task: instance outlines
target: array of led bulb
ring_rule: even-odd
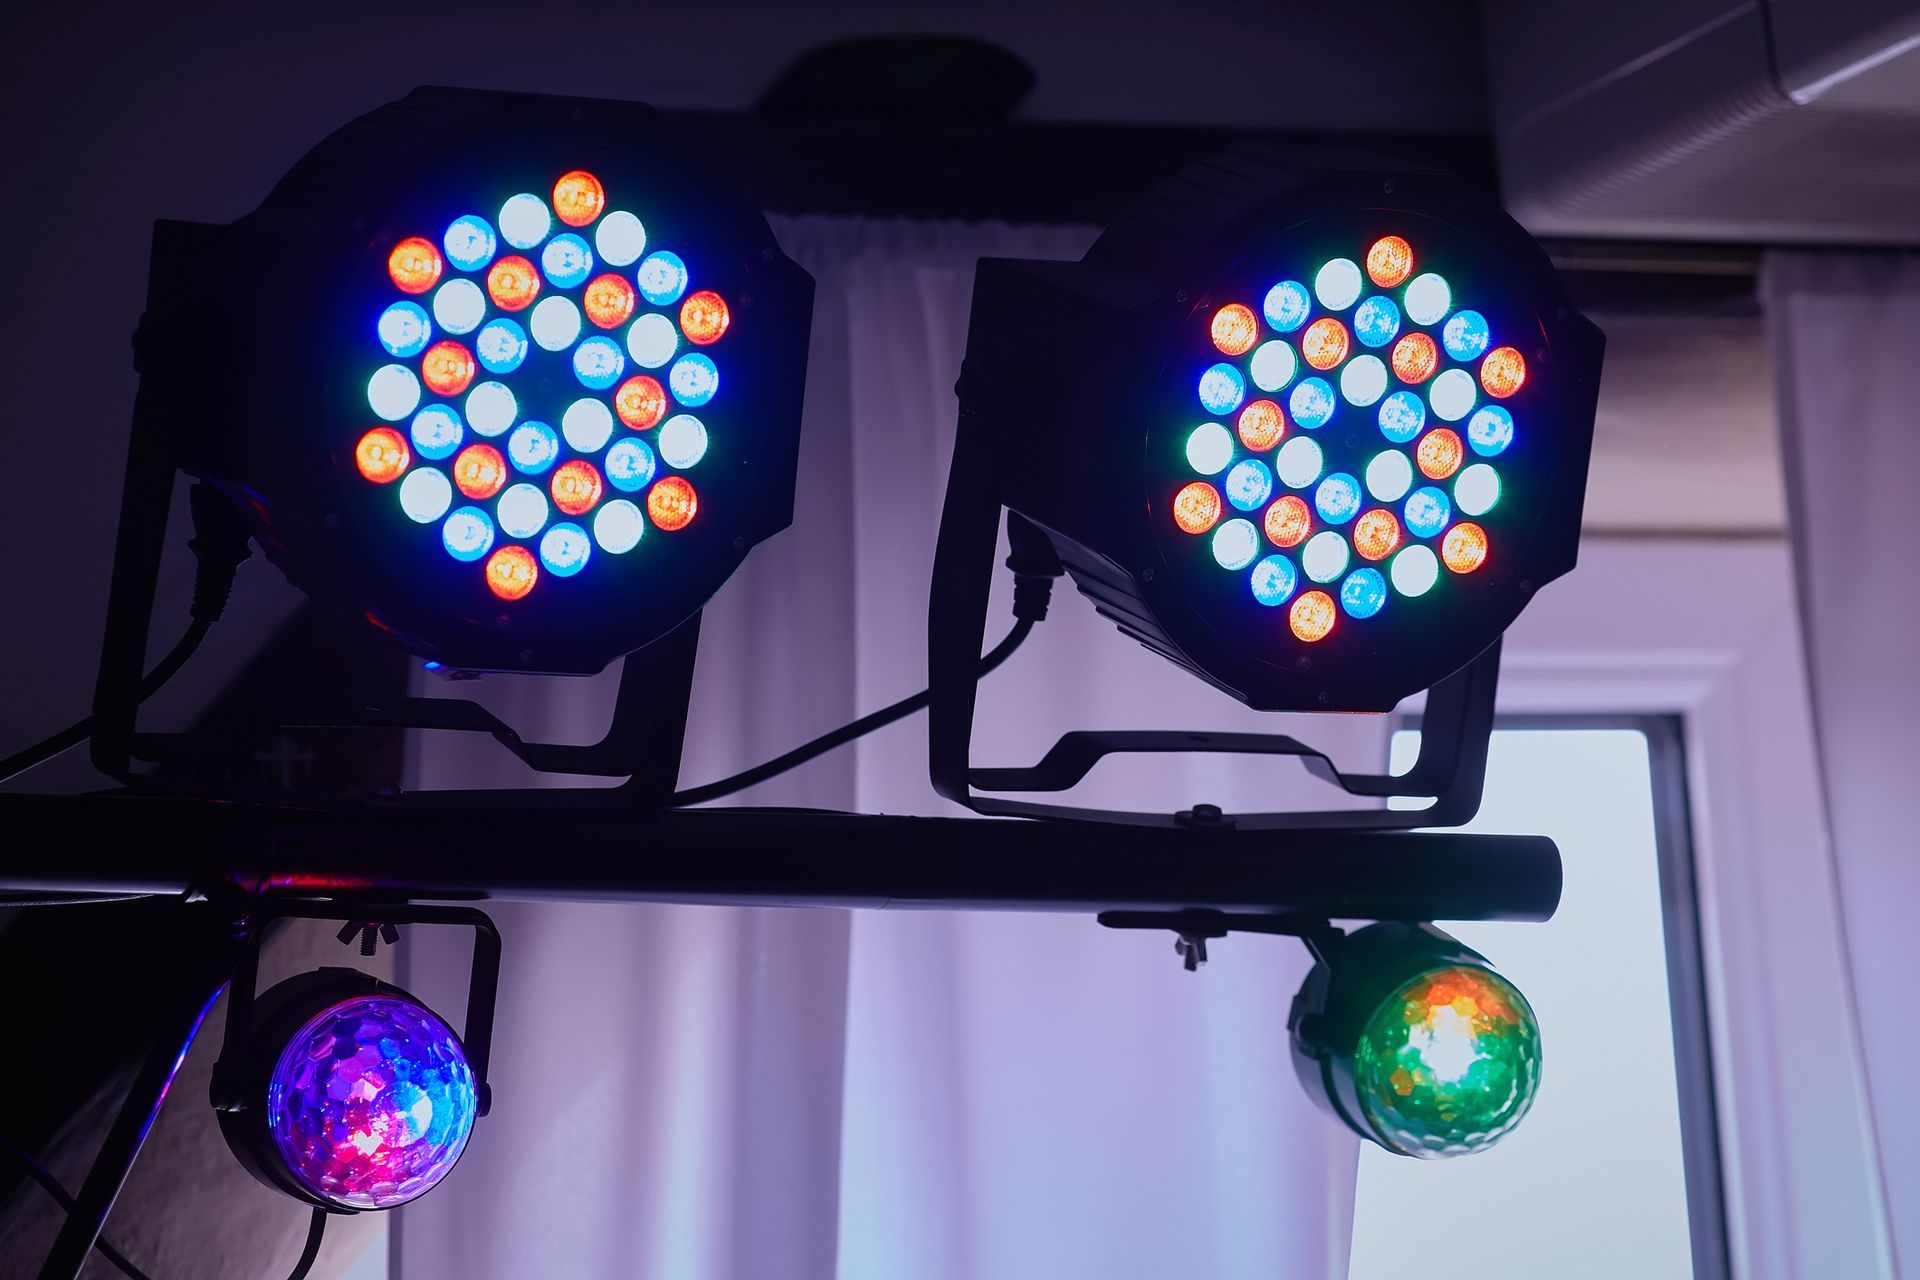
[[[1185,439],[1185,459],[1196,476],[1174,494],[1168,516],[1183,534],[1211,537],[1212,557],[1222,570],[1244,575],[1254,601],[1285,612],[1292,635],[1311,644],[1332,635],[1342,615],[1362,623],[1389,608],[1393,594],[1416,598],[1436,589],[1443,575],[1479,571],[1491,553],[1487,531],[1476,521],[1499,501],[1502,480],[1493,462],[1514,440],[1515,420],[1499,402],[1517,393],[1527,378],[1526,360],[1514,346],[1498,345],[1482,313],[1457,306],[1448,280],[1418,267],[1415,247],[1400,235],[1375,239],[1358,262],[1342,256],[1318,265],[1310,285],[1290,278],[1271,285],[1258,307],[1231,300],[1205,316],[1218,360],[1201,372],[1196,390],[1207,416]],[[1366,442],[1358,456],[1340,457],[1349,436]]]
[[[406,236],[390,252],[387,275],[402,296],[378,314],[373,333],[385,358],[366,384],[369,409],[386,424],[364,431],[355,448],[356,469],[369,483],[394,486],[400,510],[415,523],[435,528],[446,553],[458,563],[482,562],[487,587],[503,601],[525,598],[545,573],[563,581],[584,571],[596,551],[623,556],[638,547],[649,525],[667,533],[685,528],[698,513],[698,493],[686,475],[708,453],[708,427],[696,413],[719,393],[720,371],[706,350],[724,336],[732,317],[725,301],[712,290],[692,290],[688,263],[667,248],[649,248],[647,230],[635,213],[608,208],[607,192],[595,175],[577,169],[557,179],[549,200],[526,192],[507,198],[493,221],[473,212],[454,218],[439,237]],[[550,404],[537,399],[550,385],[566,389]]]

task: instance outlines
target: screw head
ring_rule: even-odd
[[[1144,582],[1150,582],[1154,581],[1155,575],[1155,571],[1150,567],[1143,570],[1141,574],[1141,580]]]

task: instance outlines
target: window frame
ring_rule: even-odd
[[[1678,740],[1664,765],[1666,788],[1690,801],[1675,827],[1671,813],[1660,819],[1663,839],[1691,844],[1704,1023],[1698,1040],[1711,1067],[1708,1084],[1724,1220],[1724,1274],[1743,1280],[1793,1280],[1804,1275],[1887,1275],[1886,1226],[1880,1208],[1857,1025],[1852,1016],[1832,856],[1827,839],[1788,546],[1780,539],[1588,538],[1577,571],[1542,594],[1507,634],[1498,707],[1502,716],[1554,716],[1591,727],[1608,718],[1673,725]],[[1693,1154],[1705,1135],[1687,1133],[1690,1218],[1695,1207]]]

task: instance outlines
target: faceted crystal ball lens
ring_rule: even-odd
[[[1536,1018],[1520,992],[1498,975],[1483,969],[1461,965],[1420,976],[1387,997],[1367,1020],[1353,1056],[1355,1086],[1364,1119],[1387,1147],[1403,1154],[1434,1158],[1466,1154],[1492,1145],[1516,1126],[1532,1104],[1540,1082],[1540,1037]]]
[[[661,530],[683,530],[699,510],[699,496],[683,476],[662,476],[662,467],[688,471],[706,458],[713,444],[702,418],[667,411],[710,404],[720,389],[720,368],[705,351],[729,331],[733,311],[714,289],[690,292],[686,259],[647,243],[647,229],[632,212],[611,208],[600,179],[580,168],[560,176],[547,197],[525,191],[504,202],[494,217],[464,212],[434,236],[404,236],[386,254],[386,277],[401,296],[385,302],[373,323],[382,360],[367,379],[367,408],[394,427],[361,431],[353,446],[353,464],[368,483],[394,487],[401,515],[435,530],[450,560],[479,565],[489,590],[501,600],[523,599],[544,575],[568,579],[588,570],[594,545],[616,556],[636,549],[648,521]],[[549,364],[535,381],[514,382],[535,347],[560,355],[584,395],[555,395]],[[601,503],[608,485],[635,498]],[[1243,306],[1245,327],[1258,337],[1259,318]],[[1227,439],[1227,467],[1236,444],[1224,423],[1214,425]],[[625,437],[618,429],[660,433],[649,441]],[[633,365],[667,372],[634,375]]]
[[[1189,535],[1207,534],[1214,562],[1230,572],[1244,572],[1256,604],[1288,607],[1289,628],[1297,638],[1314,642],[1332,634],[1340,616],[1363,621],[1383,613],[1394,595],[1421,596],[1437,584],[1443,566],[1457,575],[1479,569],[1489,552],[1486,530],[1464,520],[1490,511],[1500,498],[1501,477],[1479,458],[1496,457],[1512,443],[1513,417],[1495,402],[1519,391],[1526,377],[1525,359],[1516,347],[1495,345],[1490,323],[1481,311],[1455,308],[1451,282],[1435,271],[1417,272],[1418,250],[1401,235],[1371,241],[1364,254],[1322,261],[1306,283],[1285,278],[1269,286],[1257,309],[1230,299],[1195,317],[1206,324],[1211,353],[1195,387],[1207,418],[1185,427],[1186,481],[1171,503],[1174,526]],[[670,357],[671,325],[641,361],[643,315],[628,332],[628,349],[638,362],[654,368]],[[676,466],[664,432],[658,442],[661,464]],[[1299,591],[1301,581],[1327,584],[1327,591]],[[671,373],[674,399],[689,404]]]
[[[289,1174],[306,1191],[329,1204],[355,1210],[387,1209],[412,1201],[440,1182],[461,1157],[477,1113],[477,1089],[465,1052],[451,1029],[430,1011],[406,998],[373,994],[340,1001],[307,1021],[288,1043],[276,1062],[267,1088],[266,1121],[275,1148]]]

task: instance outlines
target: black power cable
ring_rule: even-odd
[[[1053,581],[1065,572],[1046,535],[1022,517],[1009,512],[1007,526],[1011,552],[1006,563],[1015,578],[1013,610],[1016,622],[1006,636],[980,660],[978,677],[986,676],[1007,660],[1048,612]],[[925,689],[822,735],[782,755],[731,776],[675,793],[671,802],[677,806],[694,805],[729,795],[784,773],[819,756],[927,708],[931,691]]]
[[[305,1280],[318,1257],[327,1221],[330,1215],[323,1209],[316,1207],[312,1212],[308,1232],[302,1254],[286,1280]]]
[[[53,1173],[32,1155],[1,1134],[0,1149],[10,1154],[32,1179],[69,1215],[77,1211],[76,1202]],[[305,1280],[317,1260],[329,1214],[317,1206],[313,1211],[302,1253],[287,1280]],[[95,1239],[95,1249],[130,1280],[153,1280],[135,1264],[102,1236]]]
[[[224,611],[239,566],[250,554],[247,531],[228,499],[201,481],[191,491],[191,509],[195,534],[189,545],[197,560],[190,626],[175,645],[143,679],[138,688],[138,700],[144,701],[165,684],[187,663]],[[0,784],[37,766],[86,740],[93,733],[91,716],[0,761]]]
[[[51,1171],[32,1155],[1,1134],[0,1149],[11,1155],[30,1177],[70,1215],[76,1211],[76,1203]],[[102,1236],[95,1239],[95,1249],[131,1280],[152,1280]]]

